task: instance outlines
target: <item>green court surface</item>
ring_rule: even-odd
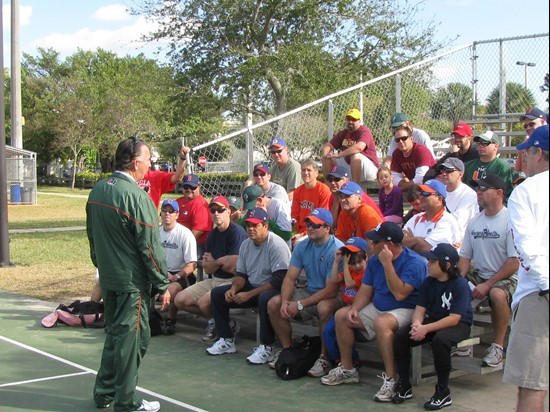
[[[255,315],[238,315],[243,328],[237,339],[237,354],[214,357],[206,355],[207,345],[199,340],[204,331],[205,321],[188,316],[178,319],[176,335],[154,337],[140,368],[139,377],[140,395],[149,400],[160,400],[162,411],[182,410],[233,411],[317,411],[354,410],[385,411],[389,410],[420,411],[423,404],[433,393],[433,385],[423,385],[414,388],[414,398],[401,405],[375,403],[372,398],[382,382],[375,376],[381,373],[380,367],[370,363],[360,370],[361,384],[330,387],[322,386],[318,379],[306,377],[291,381],[281,381],[267,365],[257,366],[248,365],[245,360],[254,347]],[[88,329],[63,326],[46,329],[40,325],[40,320],[56,307],[58,303],[44,302],[0,291],[0,411],[96,411],[91,395],[96,371],[99,365],[104,336],[103,329]],[[452,411],[514,410],[515,389],[500,382],[501,372],[487,375],[462,377],[451,381],[453,397]]]

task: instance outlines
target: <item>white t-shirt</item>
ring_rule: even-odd
[[[459,234],[458,224],[455,218],[449,213],[446,210],[437,221],[430,220],[426,220],[425,216],[425,212],[420,213],[409,220],[403,228],[403,230],[410,229],[414,237],[421,237],[434,248],[436,246],[441,243],[448,243],[456,247],[460,243],[461,237]]]
[[[167,265],[168,272],[177,272],[181,270],[185,264],[197,261],[197,245],[196,240],[191,230],[178,223],[171,231],[166,232],[161,225],[159,228],[160,241],[163,248]]]
[[[479,271],[479,275],[484,279],[489,279],[500,269],[509,258],[517,256],[513,243],[508,220],[509,218],[508,210],[504,206],[501,211],[493,216],[487,216],[483,211],[479,213],[468,223],[459,254],[462,257],[473,260],[473,267]]]
[[[431,154],[434,159],[436,158],[434,153],[432,144],[430,136],[424,130],[413,128],[412,134],[414,142],[421,144],[427,147]],[[396,143],[394,138],[392,137],[388,151],[387,156],[391,157],[394,151],[397,147]]]
[[[518,272],[518,285],[513,296],[512,307],[515,307],[522,298],[534,292],[549,289],[549,172],[545,171],[527,179],[513,190],[508,202],[509,222],[513,237],[514,245],[518,254],[520,265]]]
[[[460,183],[458,187],[452,192],[448,192],[446,199],[446,204],[453,217],[457,220],[461,237],[464,235],[468,222],[476,216],[479,212],[479,206],[477,200],[477,194],[474,190],[464,183]]]

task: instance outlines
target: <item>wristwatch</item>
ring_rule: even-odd
[[[305,308],[304,307],[300,300],[298,300],[297,302],[296,300],[298,310],[301,311]]]

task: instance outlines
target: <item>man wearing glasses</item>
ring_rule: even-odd
[[[418,184],[422,183],[424,175],[428,172],[429,168],[436,163],[435,159],[426,146],[416,143],[412,135],[412,130],[407,124],[394,129],[393,135],[397,148],[392,154],[391,167],[394,183],[405,193],[412,184]]]
[[[446,205],[448,210],[457,221],[461,237],[464,232],[468,223],[479,211],[477,195],[475,191],[467,185],[462,182],[462,177],[464,173],[464,164],[460,159],[451,157],[446,160],[441,164],[437,166],[437,179],[445,184],[447,190]]]
[[[215,196],[208,206],[215,226],[208,236],[205,251],[202,260],[203,269],[205,273],[212,276],[197,283],[178,293],[174,299],[175,306],[179,309],[201,316],[208,321],[206,332],[202,339],[205,342],[213,342],[217,337],[214,320],[212,316],[210,291],[217,286],[231,284],[235,269],[240,246],[247,237],[245,230],[239,225],[231,221],[230,209],[230,202],[223,196]],[[236,328],[236,321],[232,323],[234,331]]]
[[[254,208],[247,211],[245,219],[248,238],[242,243],[237,260],[235,274],[231,285],[219,286],[211,290],[211,305],[217,333],[219,339],[210,347],[206,350],[209,355],[219,355],[236,353],[235,334],[230,325],[229,309],[234,308],[245,308],[258,307],[260,319],[260,344],[246,360],[251,364],[264,364],[274,359],[273,347],[274,337],[267,309],[268,302],[274,296],[280,294],[280,287],[289,265],[290,257],[290,251],[283,240],[268,229],[268,219],[266,211],[261,208]]]
[[[527,135],[525,139],[526,142],[533,133],[535,129],[543,125],[547,124],[547,118],[544,112],[537,108],[529,108],[524,115],[520,116],[519,121],[522,122],[522,125]],[[519,150],[514,169],[517,172],[521,171],[526,173],[526,165],[524,162],[523,150]]]
[[[440,243],[448,243],[456,247],[458,247],[463,235],[459,230],[457,221],[446,209],[445,204],[445,200],[447,196],[447,191],[445,185],[441,182],[437,180],[429,180],[424,184],[419,185],[421,205],[425,211],[410,219],[403,228],[404,236],[403,241],[403,245],[419,253],[431,250]]]
[[[472,182],[472,186],[476,188],[479,206],[484,209],[468,225],[464,235],[458,265],[461,275],[465,277],[475,286],[472,292],[473,298],[481,300],[487,297],[491,308],[491,320],[494,327],[494,339],[482,362],[483,366],[497,367],[501,364],[504,357],[505,337],[511,314],[510,308],[512,297],[517,285],[517,278],[515,274],[519,266],[508,220],[508,211],[504,205],[504,196],[505,182],[496,174],[488,173],[485,178]]]
[[[489,130],[473,138],[477,144],[480,157],[465,164],[465,172],[463,178],[463,182],[471,186],[469,182],[485,178],[488,173],[493,173],[498,175],[506,182],[505,198],[506,200],[511,192],[511,187],[513,170],[505,160],[497,157],[499,146],[499,137],[492,131]]]
[[[167,277],[170,282],[168,289],[171,296],[175,296],[183,290],[196,282],[196,278],[193,273],[197,265],[197,244],[195,238],[190,230],[176,221],[179,215],[179,207],[176,201],[172,199],[168,199],[162,202],[160,215],[161,219],[161,225],[159,228],[160,241],[163,248],[168,270]],[[167,336],[175,333],[176,317],[178,309],[174,304],[174,299],[168,309],[164,332]]]
[[[289,157],[288,149],[286,141],[280,137],[276,137],[270,141],[270,153],[273,160],[274,164],[271,168],[271,180],[275,183],[283,187],[287,192],[289,201],[292,201],[293,197],[294,191],[302,182],[302,178],[300,172],[300,163],[297,161]]]
[[[341,210],[339,189],[345,184],[350,181],[347,168],[341,165],[337,165],[332,167],[326,179],[326,183],[332,193],[332,195],[329,200],[329,209],[333,217],[334,223],[333,228],[334,232],[337,228],[337,222]],[[361,198],[363,203],[373,208],[379,216],[383,219],[383,215],[378,205],[368,194],[362,191]]]
[[[503,382],[519,386],[517,411],[544,411],[544,402],[548,392],[549,376],[549,366],[547,361],[549,353],[549,219],[549,125],[543,125],[534,131],[529,140],[517,146],[517,150],[524,150],[525,161],[529,177],[514,190],[508,204],[510,226],[520,265],[518,272],[518,284],[512,300],[512,323]]]
[[[211,216],[208,208],[208,204],[200,192],[201,185],[200,178],[196,175],[190,174],[183,177],[183,196],[177,199],[177,202],[180,210],[177,222],[190,229],[197,240],[199,258],[202,256],[208,235],[211,230],[213,225]]]
[[[333,282],[326,282],[330,278],[336,250],[345,245],[331,234],[331,228],[333,221],[331,213],[325,208],[316,208],[304,219],[307,232],[307,238],[297,244],[293,252],[289,267],[281,288],[281,294],[273,297],[268,304],[268,310],[273,328],[282,345],[283,349],[291,346],[291,339],[292,331],[290,319],[295,318],[302,320],[319,319],[319,327],[322,344],[321,356],[308,373],[312,376],[321,377],[328,371],[329,365],[323,334],[323,329],[336,310],[342,306],[342,301],[337,299],[338,285]],[[307,283],[306,287],[296,288],[295,283],[303,270],[306,275]]]
[[[357,183],[364,181],[375,181],[377,172],[379,165],[375,144],[371,130],[367,127],[361,124],[361,114],[359,110],[354,108],[346,111],[346,128],[337,133],[329,142],[323,145],[322,150],[322,166],[324,175],[327,176],[332,167],[340,164],[346,167],[350,170],[351,180]]]

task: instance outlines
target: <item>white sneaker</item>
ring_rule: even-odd
[[[471,355],[471,349],[468,347],[459,348],[453,347],[450,352],[451,356],[466,357],[472,356]]]
[[[274,360],[275,357],[273,353],[273,346],[260,345],[257,347],[255,347],[253,353],[247,358],[247,362],[254,365],[258,365],[268,363]]]
[[[336,368],[329,371],[329,373],[321,378],[321,383],[325,385],[333,386],[342,384],[353,383],[359,383],[359,374],[355,368],[348,370],[343,368],[340,363]]]
[[[138,409],[135,410],[136,412],[141,411],[156,412],[160,410],[160,403],[157,401],[150,401],[142,400],[141,404]]]
[[[384,381],[382,386],[374,396],[374,400],[380,402],[390,402],[395,393],[394,388],[396,383],[393,378],[387,376],[387,375],[384,371],[381,376],[377,376]]]
[[[330,364],[328,360],[322,355],[320,355],[320,356],[309,370],[307,373],[309,376],[316,377],[321,377],[326,375],[330,368]]]
[[[219,355],[232,353],[236,353],[236,348],[235,344],[234,339],[227,339],[221,338],[214,343],[215,344],[206,350],[209,355]]]
[[[500,365],[503,360],[504,352],[503,347],[495,343],[492,343],[487,350],[487,354],[482,361],[482,366],[496,367]]]

